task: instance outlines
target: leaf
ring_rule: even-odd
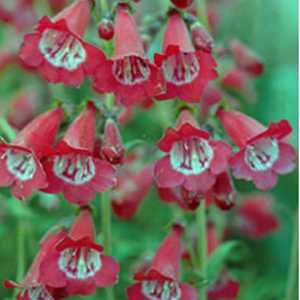
[[[245,245],[245,244],[240,241],[227,241],[222,244],[213,252],[209,258],[208,263],[207,278],[209,283],[211,284],[215,282],[219,277],[219,275],[224,265],[229,258],[234,258],[234,260],[241,260],[248,252],[249,254],[248,249]]]
[[[25,218],[29,219],[33,218],[34,214],[33,213],[28,206],[27,206],[21,201],[17,200],[13,198],[9,198],[7,202],[7,208],[10,214],[16,218]]]

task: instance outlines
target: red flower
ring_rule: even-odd
[[[153,166],[147,166],[141,170],[133,172],[128,170],[123,171],[118,177],[118,182],[117,186],[113,189],[111,197],[112,205],[114,212],[119,218],[124,219],[129,219],[133,217],[136,213],[138,209],[140,204],[144,199],[148,193],[150,189],[152,184],[153,172]]]
[[[103,140],[101,147],[101,153],[104,159],[108,161],[109,163],[114,164],[119,164],[123,162],[125,155],[125,149],[123,145],[119,129],[116,123],[113,119],[108,119],[105,124]]]
[[[39,22],[35,32],[26,35],[20,50],[20,57],[24,62],[28,66],[35,69],[43,78],[52,83],[63,83],[67,85],[80,86],[86,75],[90,75],[94,70],[96,63],[103,63],[105,57],[103,53],[95,47],[85,42],[82,37],[90,19],[90,7],[89,0],[78,0],[68,7],[51,20],[45,16]]]
[[[36,21],[36,15],[33,8],[33,0],[10,0],[11,3],[9,3],[8,8],[5,4],[5,0],[0,3],[0,21],[2,21],[14,27],[19,31],[23,31],[25,28],[30,27],[34,25]]]
[[[258,76],[262,74],[264,70],[264,66],[261,59],[259,58],[257,54],[256,54],[245,45],[239,41],[237,40],[233,40],[230,44],[230,49],[234,57],[236,65],[248,73],[249,75],[254,76]]]
[[[250,195],[243,198],[238,212],[238,219],[237,224],[239,231],[240,229],[241,234],[253,239],[262,238],[267,235],[277,230],[279,226],[279,221],[277,217],[273,214],[272,209],[272,198],[268,195],[263,194],[259,195]]]
[[[227,273],[223,272],[221,276],[217,282],[211,287],[209,288],[208,293],[208,300],[221,300],[225,299],[227,300],[234,299],[232,300],[237,299],[240,287],[240,283],[238,281],[231,279]]]
[[[208,84],[205,88],[203,93],[202,98],[200,102],[200,111],[201,115],[203,118],[207,118],[209,113],[212,106],[220,102],[222,99],[224,95],[222,91],[213,85],[212,84]]]
[[[32,90],[22,90],[10,103],[10,110],[7,116],[7,120],[10,125],[15,128],[20,130],[33,119],[37,112],[39,105],[40,100],[36,92]]]
[[[62,192],[67,200],[78,205],[83,205],[87,203],[95,197],[96,192],[101,192],[115,185],[116,183],[115,170],[108,162],[101,160],[93,156],[94,145],[95,141],[96,119],[96,110],[92,103],[88,103],[87,107],[69,127],[64,136],[53,151],[43,163],[45,171],[47,174],[49,186],[44,191],[50,193],[57,193]]]
[[[94,87],[97,92],[102,93],[113,92],[117,97],[120,102],[126,106],[134,105],[142,103],[145,99],[154,97],[161,91],[163,86],[162,79],[159,69],[155,65],[151,64],[146,57],[145,59],[143,45],[133,18],[129,13],[126,5],[118,5],[115,23],[115,53],[111,60],[104,63],[99,63],[94,76]]]
[[[163,54],[155,54],[155,61],[157,66],[161,67],[167,86],[166,92],[156,97],[159,100],[164,100],[177,97],[186,102],[199,102],[204,88],[210,80],[216,78],[217,74],[215,70],[216,64],[214,59],[211,54],[200,50],[195,51],[190,38],[186,25],[178,13],[172,13],[168,22],[164,37]]]
[[[236,192],[230,175],[226,172],[219,174],[214,185],[212,189],[207,193],[206,197],[208,197],[208,202],[214,202],[220,209],[224,210],[228,210],[235,206],[237,193]]]
[[[0,186],[12,186],[12,194],[17,198],[22,199],[31,195],[32,191],[47,187],[47,179],[41,164],[39,160],[47,154],[53,145],[60,121],[63,116],[63,110],[59,108],[43,114],[37,117],[32,121],[21,131],[17,135],[14,141],[9,144],[4,143],[0,143]]]
[[[174,203],[176,204],[184,210],[190,211],[194,211],[199,206],[200,202],[204,197],[204,194],[201,192],[195,191],[190,191],[186,189],[183,185],[181,185],[171,188],[158,188],[158,190],[159,196],[161,201],[168,203]]]
[[[17,283],[13,281],[9,280],[4,281],[4,288],[17,288],[21,289],[17,296],[16,300],[37,300],[35,299],[44,300],[55,300],[62,299],[68,296],[66,290],[63,288],[54,288],[45,284],[39,280],[40,276],[40,267],[43,260],[48,253],[49,249],[55,246],[55,245],[60,239],[64,237],[65,233],[64,231],[59,231],[61,232],[49,234],[41,244],[41,248],[27,273],[26,277],[22,283]]]
[[[249,75],[243,70],[237,67],[234,67],[234,68],[225,73],[225,74],[221,81],[221,85],[226,89],[232,92],[235,92],[246,98],[248,100],[252,102],[255,102],[257,97],[254,89],[253,88],[249,79]]]
[[[165,239],[154,257],[148,270],[136,273],[134,279],[139,282],[130,286],[127,290],[127,295],[129,300],[146,300],[150,299],[179,300],[194,300],[198,299],[197,292],[194,288],[186,284],[181,283],[178,281],[179,277],[179,265],[182,253],[180,237],[182,229],[178,226],[174,226],[170,234]]]
[[[195,191],[205,192],[211,188],[214,184],[218,174],[225,172],[228,166],[228,160],[231,154],[231,149],[229,145],[222,141],[211,140],[208,132],[198,128],[195,121],[191,115],[187,110],[183,110],[178,119],[176,129],[169,128],[166,133],[159,142],[158,146],[160,150],[168,154],[164,157],[156,162],[154,174],[158,188],[170,188],[182,185],[189,191]]]
[[[70,295],[89,295],[94,293],[97,287],[104,287],[112,285],[118,281],[119,265],[113,258],[102,254],[103,247],[95,243],[95,231],[93,222],[89,208],[82,208],[68,235],[48,251],[47,255],[43,260],[40,267],[40,281],[46,285],[56,288],[65,288]]]
[[[275,186],[277,182],[277,174],[285,174],[291,172],[295,166],[296,153],[293,147],[283,139],[291,133],[292,129],[288,121],[284,120],[277,123],[271,123],[267,129],[257,121],[239,112],[235,111],[227,112],[222,109],[218,111],[218,116],[226,132],[234,142],[241,150],[234,155],[231,161],[231,166],[233,170],[233,174],[236,178],[248,180],[252,180],[258,189],[265,190],[269,189]]]

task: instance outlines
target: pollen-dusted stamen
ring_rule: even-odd
[[[177,282],[169,281],[143,281],[142,286],[142,291],[146,298],[150,300],[179,300],[181,297],[181,290]]]
[[[28,289],[29,300],[54,300],[54,299],[48,291],[42,286],[35,286],[37,287],[32,287]]]
[[[276,161],[279,157],[279,149],[277,140],[273,138],[266,138],[258,140],[254,143],[247,146],[245,153],[245,161],[250,168],[254,171],[265,171],[271,168]]]
[[[85,183],[91,180],[95,176],[96,170],[92,157],[82,156],[84,155],[77,155],[69,154],[67,155],[57,156],[56,155],[54,159],[53,170],[56,176],[68,183],[76,185],[80,185]]]
[[[40,51],[48,62],[56,67],[61,67],[70,71],[77,69],[79,65],[83,63],[86,59],[86,52],[83,46],[79,40],[68,32],[59,31],[52,29],[48,29],[44,31],[40,40],[39,47]]]
[[[18,179],[22,181],[32,180],[36,170],[36,164],[33,155],[30,153],[10,149],[5,152],[7,170],[12,174]]]
[[[192,175],[199,174],[208,169],[212,160],[213,156],[213,150],[209,144],[206,140],[195,137],[189,138],[182,141],[176,142],[172,147],[170,154],[170,161],[173,168],[178,171],[186,175]]]
[[[200,66],[197,58],[194,53],[183,53],[181,52],[170,56],[165,59],[162,65],[162,68],[164,75],[165,80],[179,86],[192,82],[196,78],[200,71]]]
[[[112,69],[113,74],[116,80],[125,85],[133,85],[141,83],[145,81],[149,78],[151,71],[149,66],[146,61],[142,58],[137,56],[128,56],[121,59],[116,60],[113,62]]]
[[[80,280],[84,280],[95,275],[102,267],[102,263],[100,255],[98,251],[84,247],[82,248],[68,248],[61,252],[60,257],[58,262],[60,270],[64,272],[67,277],[70,278]]]

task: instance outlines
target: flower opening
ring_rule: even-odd
[[[264,138],[266,139],[261,139],[251,144],[247,145],[245,155],[245,161],[250,168],[254,171],[265,171],[271,168],[276,161],[279,157],[279,149],[277,140],[273,138]]]
[[[142,57],[135,56],[126,56],[126,57],[113,61],[112,70],[114,76],[116,80],[122,84],[129,85],[134,85],[146,81],[150,76],[151,71],[149,66]]]
[[[89,181],[95,176],[96,172],[96,168],[92,158],[87,156],[68,154],[70,155],[55,156],[53,167],[53,171],[56,175],[58,177],[64,181],[71,184],[76,185],[81,185]]]
[[[181,297],[182,293],[178,283],[171,281],[143,281],[142,284],[142,291],[143,293],[148,299],[153,300],[179,300]]]
[[[18,179],[22,181],[26,181],[32,179],[35,173],[36,169],[36,164],[33,155],[30,153],[25,152],[21,151],[17,151],[12,149],[8,149],[5,153],[7,170],[12,174]]]
[[[82,43],[71,34],[67,32],[58,31],[53,29],[46,29],[43,33],[39,43],[39,48],[45,59],[51,64],[57,67],[61,67],[70,71],[76,70],[80,64],[81,65],[86,59],[87,55]]]
[[[162,68],[164,75],[165,80],[179,86],[192,82],[198,75],[200,71],[200,66],[197,58],[194,53],[180,52],[169,56],[164,60],[162,64]]]
[[[93,276],[100,270],[102,266],[102,262],[100,257],[100,253],[98,251],[88,248],[85,247],[81,248],[68,248],[61,252],[60,257],[58,262],[60,270],[63,271],[68,278],[80,280],[84,280]]]
[[[193,137],[184,140],[176,142],[172,147],[170,154],[170,161],[173,168],[178,171],[186,175],[199,174],[208,169],[213,158],[214,153],[212,148],[206,140],[197,137]]]

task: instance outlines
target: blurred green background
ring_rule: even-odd
[[[238,38],[260,54],[265,62],[265,74],[254,82],[259,100],[254,104],[242,102],[242,110],[265,124],[285,118],[290,121],[294,129],[291,141],[297,148],[298,126],[298,35],[297,0],[247,0],[217,1],[207,0],[216,5],[220,20],[215,36],[217,43],[226,43],[232,38]],[[284,300],[293,232],[293,220],[297,218],[298,196],[298,175],[296,171],[289,175],[280,178],[278,185],[271,192],[276,200],[275,210],[281,221],[281,227],[276,233],[255,242],[247,242],[252,252],[251,266],[255,265],[255,273],[242,283],[239,300]],[[26,265],[29,265],[37,249],[39,240],[47,230],[61,220],[70,221],[77,209],[62,201],[50,208],[57,198],[44,195],[35,198],[28,204],[23,205],[11,197],[8,190],[0,189],[0,262],[1,266],[0,282],[7,278],[14,279],[16,272],[17,245],[20,234],[17,230],[17,222],[21,219],[24,225],[26,244]],[[132,266],[146,252],[153,253],[166,233],[166,227],[172,220],[172,211],[165,205],[158,201],[156,192],[154,188],[143,203],[137,215],[131,221],[122,221],[114,217],[113,222],[113,254],[121,263],[121,272],[120,283],[116,288],[117,299],[125,299],[124,290],[131,282]],[[133,121],[126,125],[122,130],[125,142],[135,139],[144,139],[150,144],[155,144],[169,120],[160,121],[160,117],[153,113],[159,105],[168,106],[159,102],[152,110],[139,112]],[[36,88],[45,89],[45,84],[31,75],[24,78],[23,72],[14,67],[0,74],[0,113],[18,89],[25,84],[29,84]],[[168,1],[156,0],[146,1],[142,0],[142,13],[146,14],[168,6]],[[0,52],[8,48],[7,36],[16,37],[6,25],[0,24]],[[78,91],[67,89],[64,95],[78,99],[87,91],[83,88]],[[0,299],[10,299],[12,291],[0,289]],[[239,189],[247,192],[253,190],[253,185],[239,184]],[[88,299],[105,299],[101,290],[97,295],[83,298]],[[100,226],[100,213],[95,209],[95,218],[98,229]],[[50,87],[53,94],[58,97],[55,93],[61,93],[61,87]],[[93,201],[93,207],[99,207],[99,202]],[[244,269],[245,274],[251,271]],[[296,290],[294,296],[297,300]],[[189,214],[188,219],[193,218]],[[15,39],[20,40],[20,36]]]

